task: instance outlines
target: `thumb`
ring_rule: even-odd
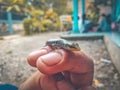
[[[49,53],[39,57],[37,60],[37,61],[36,65],[39,71],[43,73],[48,75],[52,75],[59,72],[63,72],[64,70],[68,70],[67,67],[69,66],[65,66],[69,64],[67,64],[68,60],[66,59],[65,59],[68,55],[67,54],[64,50],[60,49],[60,50],[53,51]]]

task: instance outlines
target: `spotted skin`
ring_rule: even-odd
[[[62,48],[66,50],[73,51],[80,51],[80,48],[78,43],[74,43],[67,41],[63,39],[51,39],[47,41],[46,44],[46,45],[50,46],[54,49]]]

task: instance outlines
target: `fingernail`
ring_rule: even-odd
[[[36,66],[36,61],[39,56],[43,55],[48,53],[48,51],[44,49],[41,49],[41,50],[30,53],[28,57],[27,58],[29,64],[33,66]]]
[[[33,59],[32,60],[39,58],[37,57],[45,54],[47,54],[47,50],[43,50],[45,49],[41,50],[30,53],[27,59],[29,60]]]
[[[29,54],[31,55],[28,56],[35,56],[47,54],[47,50],[45,49],[40,49],[42,50],[35,51]]]
[[[43,56],[41,56],[41,59],[43,62],[44,63],[47,65],[51,65],[49,66],[54,65],[60,62],[62,58],[61,54],[60,54],[56,52],[52,52]]]
[[[48,51],[44,49],[42,51],[42,48],[39,52],[43,55],[48,53]]]

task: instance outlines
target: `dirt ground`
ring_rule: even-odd
[[[35,68],[31,67],[27,64],[26,58],[29,53],[35,50],[39,49],[43,46],[44,46],[46,41],[50,38],[59,38],[59,36],[63,33],[57,32],[51,32],[47,33],[44,33],[31,36],[14,35],[8,36],[3,37],[3,40],[0,40],[0,83],[10,83],[19,86],[20,84],[21,83],[33,74],[36,70]],[[118,73],[114,67],[114,66],[112,63],[109,55],[104,44],[103,40],[99,39],[97,40],[86,40],[76,41],[74,42],[78,42],[82,50],[92,57],[94,61],[95,65],[95,69],[94,80],[96,87],[97,85],[98,90],[119,90],[120,86],[119,77]]]

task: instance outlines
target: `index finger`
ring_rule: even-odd
[[[40,50],[34,51],[28,55],[27,60],[30,65],[34,67],[36,67],[36,62],[39,57],[48,53],[52,51],[52,48],[48,46],[41,48]]]

